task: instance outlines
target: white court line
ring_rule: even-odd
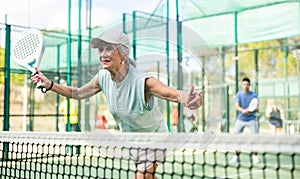
[[[245,175],[249,175],[251,173],[262,173],[264,171],[272,170],[276,170],[275,166],[274,168],[268,168],[264,170],[260,169],[262,170],[251,171],[253,172],[247,172],[241,173],[238,175],[233,175],[225,177],[223,178],[231,178],[236,177],[234,178],[240,177]],[[293,166],[291,165],[283,165],[282,167]]]

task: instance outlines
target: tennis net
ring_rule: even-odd
[[[155,174],[158,178],[279,178],[300,178],[300,135],[276,135],[260,134],[192,133],[188,134],[184,133],[121,133],[106,131],[99,131],[90,133],[68,132],[64,133],[28,132],[0,132],[0,157],[1,155],[0,168],[1,176],[5,178],[134,178],[137,163],[155,162],[159,163],[157,170]],[[239,162],[231,163],[230,161],[236,151],[240,151]],[[253,163],[253,154],[257,154],[259,161],[258,163]],[[142,151],[143,155],[137,153]]]

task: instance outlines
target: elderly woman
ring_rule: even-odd
[[[92,39],[90,47],[98,49],[99,59],[103,69],[100,70],[91,81],[79,88],[61,85],[54,82],[46,77],[46,76],[36,68],[37,74],[32,74],[31,81],[36,84],[40,79],[44,85],[44,93],[50,90],[66,97],[78,99],[88,98],[102,91],[105,94],[110,111],[123,132],[168,132],[167,126],[162,114],[158,110],[157,106],[154,105],[154,97],[158,97],[169,101],[181,103],[190,109],[196,109],[202,105],[201,91],[195,92],[192,86],[189,93],[177,90],[167,86],[147,73],[140,71],[136,69],[133,61],[129,58],[130,46],[130,41],[127,35],[119,31],[109,30],[100,37]],[[136,178],[156,178],[154,174],[157,167],[157,162],[140,162],[136,161],[137,172],[136,173]]]

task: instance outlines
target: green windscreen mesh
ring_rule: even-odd
[[[216,47],[253,42],[296,36],[300,34],[300,0],[233,0],[235,1],[227,0],[222,1],[216,0],[205,1],[199,0],[178,0],[178,14],[176,14],[176,1],[161,0],[157,7],[151,13],[147,13],[136,11],[135,24],[135,28],[133,25],[133,13],[127,14],[125,24],[119,23],[117,26],[115,22],[110,26],[115,26],[121,29],[124,27],[133,41],[133,30],[136,34],[136,45],[138,48],[136,56],[140,56],[151,51],[155,51],[158,53],[165,53],[165,47],[167,37],[166,30],[166,16],[170,17],[169,27],[169,32],[176,31],[176,15],[178,15],[183,27],[191,29],[200,36],[206,43],[209,47]],[[66,68],[67,64],[67,33],[45,32],[46,48],[40,68],[43,70],[51,70],[59,68]],[[99,65],[96,52],[89,49],[89,43],[88,30],[83,30],[82,42],[81,47],[82,53],[80,58],[82,59],[82,65]],[[72,62],[72,66],[76,67],[78,60],[78,38],[75,32],[72,36],[71,54]],[[92,37],[97,37],[102,34],[105,28],[98,27],[92,29]],[[174,48],[170,47],[170,56],[173,57],[176,52]],[[11,67],[15,69],[22,69],[12,61]],[[12,44],[18,32],[12,32]],[[154,37],[151,39],[141,39],[145,35]],[[170,39],[171,43],[176,43],[176,39]],[[155,37],[161,38],[159,42]],[[169,15],[166,13],[169,8]]]
[[[222,46],[245,43],[275,39],[293,36],[300,34],[300,2],[297,0],[267,0],[263,1],[257,0],[233,1],[228,0],[224,1],[210,0],[212,1],[190,0],[179,0],[178,3],[180,8],[178,14],[180,20],[187,26],[202,36],[203,39],[211,46]],[[156,14],[161,15],[166,14],[166,11],[160,10],[168,7],[166,1],[157,8]],[[172,9],[175,5],[170,2],[169,6],[172,13]],[[174,13],[169,16],[174,17]]]
[[[299,9],[300,9],[299,2],[290,2],[292,3],[279,4],[246,11],[239,13],[238,18],[239,29],[238,30],[239,34],[238,41],[240,43],[246,43],[250,42],[261,41],[271,39],[282,38],[299,34],[300,30],[300,21],[299,16],[300,18]]]

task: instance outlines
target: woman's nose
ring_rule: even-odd
[[[108,58],[107,55],[101,55],[100,54],[99,59],[101,62],[103,58]]]

